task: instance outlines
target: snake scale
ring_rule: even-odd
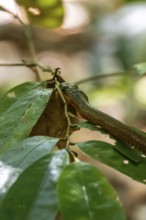
[[[61,88],[65,98],[68,103],[71,104],[80,115],[80,116],[88,121],[93,124],[99,126],[104,129],[104,130],[124,143],[130,145],[128,146],[134,147],[141,152],[146,154],[146,135],[138,130],[127,125],[97,109],[91,105],[88,101],[86,94],[81,91],[76,85],[72,84],[65,83],[61,83]]]

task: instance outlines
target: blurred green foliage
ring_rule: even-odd
[[[25,9],[29,19],[33,24],[39,25],[46,28],[54,28],[59,27],[62,23],[64,15],[64,10],[63,5],[61,0],[34,0],[27,0],[25,1],[21,0],[17,0],[17,3],[24,6]]]

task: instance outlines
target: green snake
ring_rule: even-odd
[[[135,128],[129,126],[110,116],[92,106],[88,101],[88,99],[85,93],[80,90],[77,85],[65,83],[61,83],[61,89],[67,102],[73,106],[75,110],[79,113],[80,116],[88,121],[93,124],[99,126],[104,129],[104,130],[124,143],[130,145],[128,146],[134,147],[138,150],[146,154],[146,135],[145,133],[140,131]]]

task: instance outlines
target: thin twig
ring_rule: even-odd
[[[70,141],[70,133],[71,123],[68,111],[67,103],[63,95],[59,85],[61,84],[56,80],[58,79],[55,79],[55,84],[56,88],[59,93],[62,100],[64,104],[64,109],[67,122],[67,126],[66,137],[67,142],[66,143],[66,149],[69,149]]]
[[[32,33],[30,29],[30,26],[25,24],[18,15],[14,13],[8,9],[3,6],[0,5],[0,9],[11,15],[16,19],[17,19],[22,26],[24,30],[28,44],[31,55],[34,62],[37,62],[36,55],[35,47],[34,44],[32,36]],[[36,71],[37,80],[41,80],[41,76],[40,71],[38,67],[39,66],[35,66],[36,70],[35,73]],[[17,66],[19,66],[18,64]]]
[[[21,25],[25,26],[25,24],[18,15],[14,13],[8,9],[1,5],[0,4],[0,9],[7,13],[11,15],[16,19],[18,20]]]
[[[134,77],[141,77],[141,76],[133,72],[127,71],[129,72],[120,72],[116,73],[104,74],[99,74],[95,76],[87,78],[84,79],[79,81],[75,82],[76,85],[82,84],[90,81],[95,81],[95,80],[97,81],[105,78],[114,77],[124,76],[131,77],[131,76]]]
[[[0,66],[3,67],[4,66],[8,67],[19,66],[17,67],[21,66],[19,67],[26,66],[26,64],[22,63],[0,63]]]
[[[25,33],[27,40],[29,48],[32,58],[34,62],[37,62],[36,53],[36,52],[33,40],[32,33],[31,28],[30,30],[30,25],[28,26],[29,25],[25,25],[24,28]],[[40,70],[37,65],[35,67],[37,75],[37,80],[41,80],[41,75]]]
[[[20,67],[24,66],[32,68],[32,67],[36,67],[40,68],[43,72],[50,72],[54,75],[56,71],[56,68],[54,68],[54,69],[49,66],[46,66],[41,63],[37,62],[31,61],[22,60],[22,63],[0,63],[0,66],[4,66],[11,67],[15,66],[19,67],[20,65]]]
[[[39,68],[44,72],[51,72],[53,76],[54,74],[55,76],[56,68],[54,68],[54,69],[49,66],[47,66],[39,62],[33,60],[33,61],[22,60],[22,61],[25,65],[29,67],[33,67],[37,66]]]

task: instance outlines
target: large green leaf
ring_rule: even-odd
[[[122,154],[116,150],[115,151],[114,145],[109,144],[101,141],[86,141],[88,142],[83,142],[77,143],[77,146],[84,152],[89,155],[93,158],[102,162],[108,165],[125,174],[131,177],[136,180],[141,182],[146,183],[146,174],[145,170],[146,166],[146,158],[142,157],[140,159],[139,163],[136,163],[131,160],[128,160],[127,157]]]
[[[52,150],[57,143],[59,139],[57,138],[42,136],[33,136],[35,137],[30,137],[22,141],[17,143],[16,145],[9,149],[7,151],[0,155],[0,161],[8,165],[10,165],[16,168],[22,169],[26,169],[29,166],[34,162],[52,151]]]
[[[55,28],[60,26],[63,20],[64,14],[64,10],[63,5],[61,0],[24,0],[17,0],[17,3],[24,6],[25,9],[28,16],[28,17],[32,23],[48,28]]]
[[[40,81],[42,82],[26,82],[22,84],[18,85],[15,87],[11,89],[6,93],[2,95],[0,95],[0,114],[7,110],[9,107],[21,97],[25,95],[27,93],[37,88],[46,88],[46,82],[44,81]]]
[[[95,220],[99,219],[106,220],[112,219],[113,220],[124,220],[125,218],[121,205],[118,199],[116,194],[111,186],[102,174],[94,167],[88,164],[84,163],[77,162],[69,165],[65,167],[59,179],[58,184],[58,189],[60,209],[62,217],[62,220]]]
[[[58,140],[57,138],[52,138],[40,136],[35,136],[37,137],[32,137],[25,140],[17,144],[12,148],[9,149],[4,153],[0,155],[0,183],[0,203],[4,198],[7,194],[9,190],[12,185],[18,178],[22,172],[35,162],[46,155],[48,155],[53,149],[56,144],[57,144]]]
[[[42,158],[25,170],[14,184],[9,191],[0,208],[0,216],[2,220],[35,220],[54,220],[57,214],[58,210],[58,200],[57,195],[56,184],[61,173],[63,168],[69,163],[68,153],[64,150],[60,150],[60,151],[50,154]]]
[[[115,144],[111,146],[113,147],[122,154],[128,158],[126,159],[128,159],[136,163],[139,163],[142,159],[141,154],[143,153],[134,148],[132,148],[126,144],[125,144],[115,137],[106,131],[102,128],[98,126],[92,124],[86,121],[84,122],[82,122],[78,124],[78,127],[83,128],[81,127],[86,128],[93,131],[98,131],[109,136],[111,138],[115,140]],[[142,135],[146,135],[146,133],[145,133],[142,131],[134,127],[130,126],[128,126],[132,129],[130,130],[133,130]],[[110,146],[112,145],[108,145]]]
[[[6,99],[2,98],[1,101],[0,106],[5,106],[6,104],[7,109],[3,108],[2,112],[0,115],[0,152],[2,152],[6,150],[10,147],[12,146],[20,140],[24,139],[24,138],[28,137],[34,125],[35,125],[47,104],[49,99],[52,92],[52,90],[50,89],[43,88],[41,84],[38,85],[34,84],[34,88],[31,90],[29,89],[32,88],[32,83],[30,83],[30,88],[29,87],[27,83],[27,87],[28,88],[29,88],[25,93],[23,88],[20,96],[17,96],[14,89],[7,93],[7,97],[5,96]],[[13,99],[13,103],[10,98],[10,94],[13,94],[14,98]],[[19,87],[16,87],[16,91],[21,90],[19,85]],[[26,87],[23,83],[21,87]]]

